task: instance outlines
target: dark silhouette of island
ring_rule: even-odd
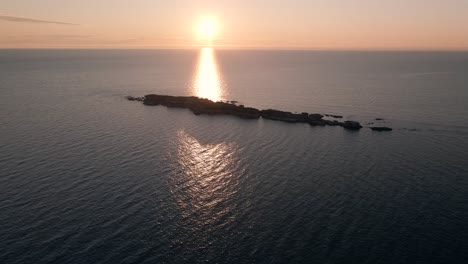
[[[336,118],[342,118],[342,116],[332,115],[324,115],[315,113],[311,114],[306,112],[300,113],[295,113],[271,109],[262,110],[237,104],[237,101],[230,101],[226,102],[220,101],[215,102],[208,99],[191,96],[175,96],[151,94],[142,97],[126,96],[129,101],[141,101],[144,105],[153,106],[161,105],[168,107],[186,108],[191,110],[196,115],[231,115],[246,119],[257,119],[261,118],[292,123],[307,123],[313,126],[340,126],[346,129],[353,130],[358,130],[363,127],[359,122],[353,121],[346,121],[342,122],[335,120],[327,120],[322,117],[329,116]],[[381,127],[371,129],[379,131],[388,131],[392,130],[391,128]]]

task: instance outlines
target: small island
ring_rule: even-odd
[[[262,110],[242,105],[238,105],[236,101],[224,102],[221,101],[215,102],[208,99],[191,96],[175,96],[151,94],[142,97],[126,96],[126,98],[131,101],[141,101],[144,105],[153,106],[161,105],[167,107],[186,108],[190,110],[196,115],[200,115],[204,114],[209,115],[228,115],[235,116],[246,119],[257,119],[261,118],[291,123],[307,123],[313,126],[340,126],[346,129],[353,130],[358,130],[362,128],[362,125],[356,121],[342,121],[322,119],[326,116],[337,118],[342,118],[342,116],[330,115],[325,115],[314,113],[310,114],[306,112],[300,113],[295,113],[271,109]],[[381,131],[391,131],[391,129],[387,130],[379,130]]]

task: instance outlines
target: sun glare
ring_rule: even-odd
[[[217,28],[217,23],[215,19],[213,18],[207,17],[203,17],[205,18],[202,18],[198,26],[198,33],[200,38],[204,40],[211,41],[213,41],[213,39],[216,33],[218,26]]]
[[[222,81],[221,76],[218,71],[218,66],[216,62],[214,51],[212,48],[206,47],[201,49],[198,67],[194,82],[194,94],[202,98],[206,98],[215,101],[221,100],[222,90]]]

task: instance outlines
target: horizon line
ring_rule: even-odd
[[[296,51],[354,51],[358,52],[373,51],[378,51],[397,52],[395,51],[408,52],[468,52],[468,48],[455,49],[433,48],[306,48],[284,47],[243,47],[209,46],[204,46],[183,47],[0,47],[0,50],[198,50],[204,48],[210,48],[220,50],[268,50],[275,51],[273,50]]]

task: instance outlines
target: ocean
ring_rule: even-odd
[[[190,50],[0,50],[0,263],[326,263],[463,263],[468,257],[468,52],[225,50],[205,48]],[[342,115],[344,120],[357,120],[365,127],[359,131],[349,131],[339,127],[314,127],[307,124],[291,124],[268,120],[245,120],[230,116],[196,116],[186,109],[147,106],[124,99],[126,95],[141,96],[151,93],[174,95],[193,95],[216,100],[235,100],[244,105],[264,109]],[[376,132],[369,129],[372,124],[393,127],[392,132]]]

